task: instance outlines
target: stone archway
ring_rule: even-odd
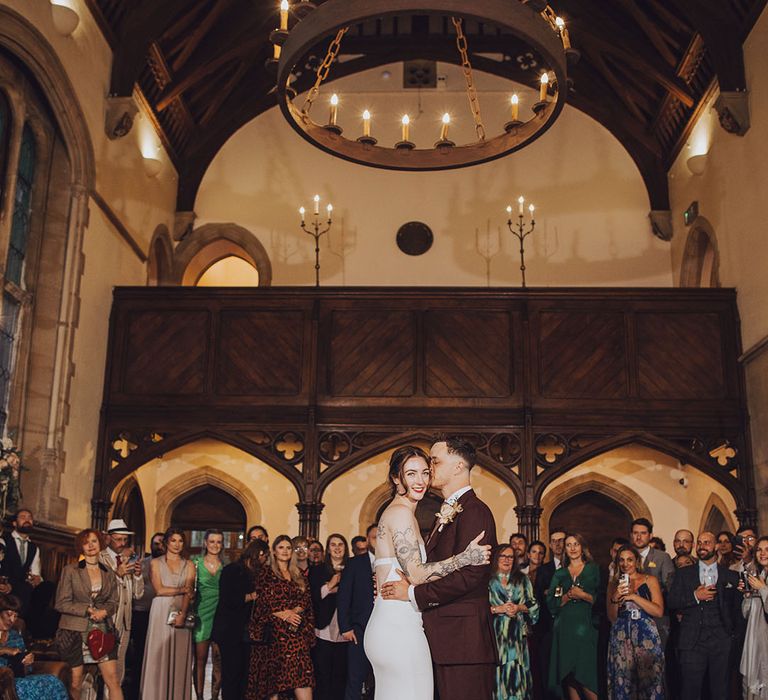
[[[261,507],[254,493],[244,483],[227,473],[210,466],[203,466],[193,471],[180,475],[160,488],[156,497],[156,521],[157,529],[164,530],[170,526],[173,511],[177,504],[193,491],[208,485],[218,488],[233,497],[243,506],[249,523],[257,523],[261,521]]]
[[[733,532],[737,529],[732,517],[730,511],[721,497],[715,493],[711,493],[709,498],[702,511],[697,534],[705,530],[710,529],[711,517],[714,510],[720,513],[728,531]]]
[[[684,249],[680,275],[680,287],[700,287],[707,288],[720,286],[719,275],[719,256],[715,232],[708,220],[703,217],[697,217],[692,224]]]
[[[359,532],[365,532],[368,526],[375,523],[378,512],[386,502],[392,498],[391,489],[389,483],[383,483],[375,488],[364,501],[360,509],[359,522]]]
[[[150,245],[147,266],[147,286],[161,286],[174,284],[173,275],[173,247],[169,231],[165,225],[161,224],[156,228]]]

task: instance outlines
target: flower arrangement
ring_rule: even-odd
[[[19,451],[11,438],[5,437],[0,440],[0,518],[4,519],[9,512],[14,512],[18,506],[21,498],[20,481],[21,473],[24,468]]]

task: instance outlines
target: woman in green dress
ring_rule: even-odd
[[[502,545],[496,550],[492,564],[493,574],[489,582],[489,600],[499,657],[499,665],[496,672],[496,685],[493,700],[529,700],[532,692],[532,680],[527,637],[528,624],[537,624],[539,609],[530,580],[520,569],[519,563],[515,559],[515,550],[509,545]]]
[[[564,685],[567,690],[569,700],[597,700],[598,685],[597,676],[597,642],[598,634],[592,620],[592,611],[600,581],[599,567],[592,560],[586,541],[580,534],[570,534],[566,537],[563,567],[555,572],[547,594],[547,603],[554,619],[552,647],[550,656],[549,685],[552,691],[559,692]]]
[[[211,640],[213,621],[219,598],[219,582],[223,565],[221,555],[223,544],[223,533],[219,530],[206,530],[201,554],[191,557],[196,569],[196,584],[197,590],[195,611],[197,618],[194,631],[195,653],[195,664],[193,677],[196,696],[202,700],[206,665],[211,647],[213,645],[213,669],[212,700],[217,700],[221,683],[220,659],[216,645]]]

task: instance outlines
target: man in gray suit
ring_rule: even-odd
[[[650,542],[653,532],[653,525],[647,518],[640,518],[633,521],[631,527],[630,539],[640,554],[644,574],[655,576],[659,581],[666,601],[670,589],[675,570],[671,557],[665,552],[652,548]],[[669,619],[666,615],[655,619],[661,639],[662,647],[666,647],[667,640],[669,635]]]

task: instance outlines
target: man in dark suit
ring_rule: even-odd
[[[34,527],[33,513],[28,509],[22,507],[14,515],[12,521],[13,530],[3,535],[5,556],[3,562],[3,574],[8,577],[8,584],[11,588],[10,592],[21,600],[22,606],[21,616],[26,618],[29,611],[34,591],[42,583],[40,551],[37,546],[29,537]]]
[[[551,556],[550,560],[541,566],[536,578],[535,593],[538,600],[546,601],[546,597],[555,573],[562,565],[566,534],[564,530],[556,528],[550,532],[550,548]],[[548,676],[549,662],[552,638],[553,619],[546,604],[540,605],[539,620],[536,626],[536,633],[539,638],[538,648],[541,655],[540,662],[543,675],[545,688],[544,693],[546,698],[553,700],[560,696],[548,689],[546,680]]]
[[[668,605],[672,610],[682,614],[679,631],[678,652],[681,686],[681,700],[697,700],[701,698],[704,681],[708,675],[709,696],[712,700],[728,698],[729,658],[737,617],[740,613],[741,595],[738,590],[738,575],[726,567],[717,564],[716,537],[712,532],[702,532],[697,539],[698,565],[680,568],[675,574],[668,599]]]
[[[441,700],[491,700],[495,685],[495,671],[498,659],[488,599],[489,565],[465,567],[436,580],[410,587],[405,580],[389,582],[382,586],[382,595],[387,598],[410,600],[423,614],[423,623],[434,665],[435,680]],[[489,508],[479,499],[470,486],[470,471],[475,463],[475,451],[472,445],[460,438],[449,438],[434,444],[430,454],[433,473],[431,485],[441,491],[445,501],[426,544],[427,562],[441,561],[462,552],[473,539],[485,532],[480,544],[497,546],[495,521]]]
[[[366,536],[368,551],[351,558],[343,571],[336,602],[337,618],[341,636],[351,644],[347,644],[347,679],[344,700],[360,700],[367,680],[372,674],[371,666],[366,656],[363,645],[364,633],[373,609],[375,595],[374,576],[374,556],[376,540],[376,525],[370,525],[366,532]]]

